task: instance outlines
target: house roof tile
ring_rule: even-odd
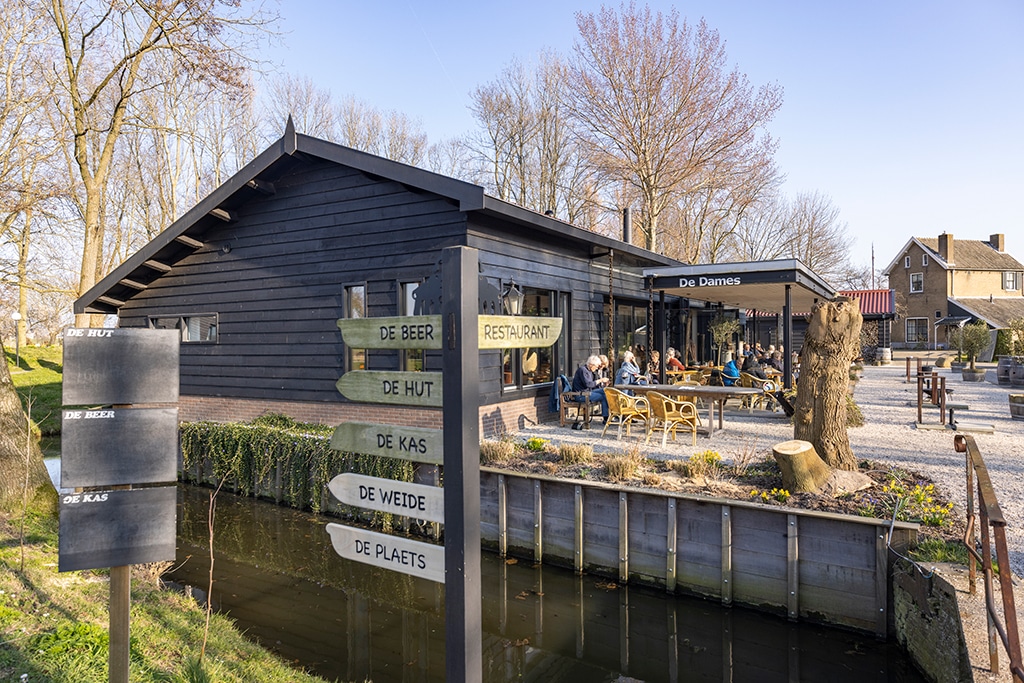
[[[988,241],[980,240],[967,240],[953,239],[953,261],[949,266],[961,270],[1024,270],[1024,265],[1008,253],[997,251]],[[917,237],[917,241],[930,250],[936,258],[940,257],[937,237]]]

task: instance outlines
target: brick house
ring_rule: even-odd
[[[1024,265],[1005,251],[1004,234],[993,234],[987,241],[954,239],[952,234],[944,233],[935,238],[911,238],[884,271],[891,289],[895,291],[902,321],[892,329],[892,344],[894,348],[945,348],[947,326],[968,319],[984,320],[994,329],[1007,328],[1009,320],[1024,316]]]

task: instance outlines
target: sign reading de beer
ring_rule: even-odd
[[[330,491],[338,500],[346,504],[381,511],[428,521],[443,523],[444,519],[443,489],[438,487],[373,477],[351,473],[343,473],[333,478],[329,484]]]
[[[343,319],[337,321],[345,343],[352,348],[379,349],[419,349],[436,350],[442,348],[441,320],[439,315],[409,316]],[[479,315],[479,349],[543,348],[552,346],[558,340],[562,327],[562,318],[552,317]]]
[[[337,426],[332,436],[330,444],[332,449],[340,451],[392,457],[410,461],[439,465],[443,464],[443,432],[437,429],[419,428],[356,422],[348,422]]]
[[[439,372],[373,371],[356,370],[345,373],[336,384],[338,391],[347,398],[354,401],[430,407],[443,407],[442,386],[443,375]]]
[[[330,535],[333,548],[340,557],[403,573],[443,583],[445,578],[444,569],[444,547],[358,528],[350,527],[334,523],[327,523],[326,529]]]
[[[176,330],[156,330],[137,328],[93,329],[69,328],[64,331],[62,403],[71,406],[86,405],[90,406],[143,403],[177,403],[179,394],[179,361],[180,333]]]
[[[177,480],[178,438],[178,409],[174,407],[160,408],[126,408],[99,410],[64,409],[62,415],[61,465],[61,488],[73,488],[173,482]]]

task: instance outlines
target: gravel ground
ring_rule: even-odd
[[[866,425],[848,430],[855,456],[905,468],[931,478],[946,498],[956,503],[962,511],[966,501],[965,458],[953,449],[954,430],[917,428],[916,383],[905,383],[905,365],[899,362],[889,366],[867,366],[853,394],[863,413]],[[1010,418],[1007,395],[1022,389],[994,384],[995,370],[988,372],[992,382],[966,383],[948,369],[937,370],[946,377],[950,403],[967,405],[967,409],[953,410],[957,424],[966,430],[975,424],[994,428],[994,434],[964,431],[974,437],[987,466],[1006,522],[1011,565],[1016,576],[1024,576],[1024,467],[1019,459],[1024,449],[1024,421]],[[685,437],[663,449],[655,438],[645,450],[653,458],[686,458],[695,452],[714,448],[727,462],[740,453],[756,450],[759,455],[769,455],[773,444],[793,438],[793,428],[783,414],[728,408],[725,415],[725,430],[716,432],[711,440],[699,433],[695,449]],[[602,438],[597,421],[591,431],[575,431],[552,424],[529,426],[520,433],[525,436],[541,436],[557,443],[574,442],[592,443],[597,451],[625,450],[630,441],[642,441],[642,437],[617,441],[611,430]],[[923,418],[925,425],[939,426],[939,410],[926,406]],[[702,417],[706,419],[706,409],[701,410]]]

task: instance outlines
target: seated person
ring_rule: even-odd
[[[652,350],[651,353],[650,360],[647,367],[647,374],[651,377],[656,377],[660,375],[660,352],[656,350]]]
[[[667,348],[666,365],[667,370],[672,371],[682,371],[686,369],[677,356],[677,351],[672,347]]]
[[[772,356],[764,363],[768,366],[771,367],[780,372],[784,371],[782,356],[781,352],[777,351],[772,354]]]
[[[740,371],[734,359],[732,359],[725,364],[721,373],[723,384],[726,386],[734,386],[740,378]]]
[[[761,365],[753,355],[745,356],[743,362],[741,370],[742,372],[747,373],[760,379],[767,379],[767,375],[762,368]]]
[[[623,360],[614,380],[616,385],[638,384],[646,384],[647,380],[645,376],[641,374],[634,355],[631,351],[626,351],[623,355]]]
[[[609,357],[601,353],[598,357],[599,357],[601,364],[596,374],[596,378],[599,379],[606,380],[605,384],[611,382],[611,371]]]
[[[601,361],[598,355],[590,355],[585,364],[580,365],[573,377],[572,384],[572,390],[582,392],[588,390],[590,402],[600,404],[603,418],[607,420],[609,413],[607,400],[603,387],[609,381],[599,379],[596,374],[600,367]]]

